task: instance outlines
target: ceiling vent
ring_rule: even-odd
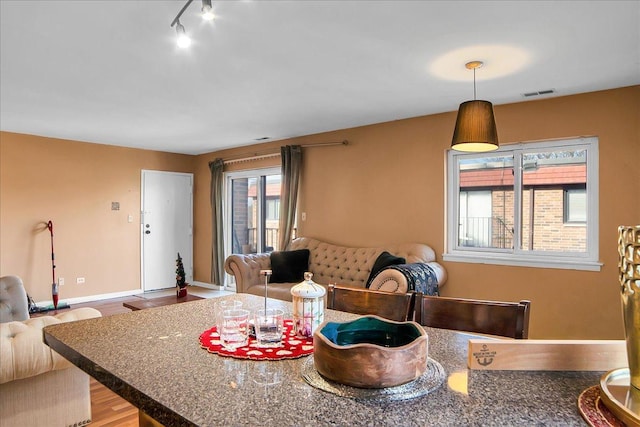
[[[531,97],[545,95],[556,93],[554,89],[548,89],[546,90],[536,91],[523,94],[523,97]]]

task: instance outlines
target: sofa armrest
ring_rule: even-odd
[[[47,326],[78,320],[101,317],[101,312],[92,308],[79,308],[54,316],[44,316],[33,318],[23,321],[13,321],[0,324],[0,384],[41,374],[50,371],[67,368],[73,365],[44,343],[42,329]]]
[[[405,293],[409,292],[409,286],[406,277],[399,271],[391,269],[386,269],[379,272],[371,282],[369,288],[370,290],[397,293]]]
[[[447,273],[443,266],[437,262],[433,261],[435,262],[427,262],[426,264],[430,266],[433,270],[436,275],[439,289],[442,286],[446,283],[447,279]]]
[[[375,276],[368,289],[389,292],[405,293],[413,291],[412,287],[407,278],[406,273],[402,271],[402,266],[391,266],[382,270]],[[418,263],[406,264],[408,267],[421,265],[426,266],[432,271],[436,278],[437,282],[437,289],[445,283],[447,278],[445,269],[441,265],[436,262],[428,262],[426,263]]]
[[[235,277],[237,293],[246,293],[251,286],[264,284],[264,277],[259,274],[261,270],[270,269],[270,253],[260,253],[258,254],[232,254],[226,259],[224,267],[226,272]]]

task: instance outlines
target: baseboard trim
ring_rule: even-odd
[[[144,292],[141,288],[133,290],[118,292],[80,297],[60,299],[60,303],[64,302],[70,305],[74,304],[78,304],[102,300],[123,297],[141,294]],[[191,285],[213,290],[224,290],[222,287],[212,284],[204,282],[194,281]],[[53,305],[53,300],[36,301],[36,305],[40,307],[45,306]]]
[[[192,281],[191,285],[200,287],[213,290],[223,290],[223,288],[217,285],[209,283],[196,281]]]
[[[96,301],[115,298],[130,296],[144,293],[140,288],[135,290],[126,291],[104,294],[93,295],[81,297],[69,298],[60,299],[60,303],[64,302],[70,305]],[[53,304],[52,300],[37,301],[36,304],[38,306],[48,306]]]

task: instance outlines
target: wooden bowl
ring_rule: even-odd
[[[360,388],[381,388],[397,386],[414,380],[423,374],[427,367],[428,355],[428,337],[417,322],[397,322],[372,315],[368,315],[349,322],[324,322],[314,333],[314,365],[319,374],[331,381]]]

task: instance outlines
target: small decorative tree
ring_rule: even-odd
[[[186,281],[183,263],[179,252],[177,253],[176,268],[176,276],[177,296],[179,297],[183,297],[187,295],[186,286],[189,284]]]

